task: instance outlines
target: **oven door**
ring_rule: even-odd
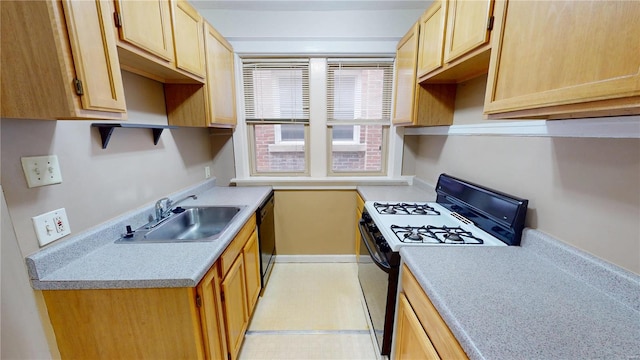
[[[388,256],[378,250],[372,235],[366,229],[361,219],[359,226],[361,237],[360,254],[358,262],[358,276],[378,347],[381,355],[389,355],[391,348],[391,340],[393,329],[393,321],[399,269],[399,254],[395,252]]]

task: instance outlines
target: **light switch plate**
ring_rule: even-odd
[[[48,156],[26,157],[21,158],[22,165],[26,180],[29,188],[37,187],[47,185],[60,183],[62,182],[62,178],[57,156],[55,155],[50,155]]]
[[[71,231],[65,208],[61,208],[56,210],[33,217],[32,219],[35,230],[40,246],[43,246],[51,242],[70,234]]]

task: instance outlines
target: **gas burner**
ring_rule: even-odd
[[[436,210],[432,207],[426,204],[410,203],[381,203],[375,202],[374,206],[378,213],[384,215],[440,215],[440,212]]]
[[[444,244],[456,244],[477,245],[484,244],[483,240],[476,237],[469,231],[465,230],[460,227],[449,227],[445,226],[439,227],[429,225],[417,227],[413,226],[403,226],[391,225],[391,229],[401,242],[406,243],[421,243]]]

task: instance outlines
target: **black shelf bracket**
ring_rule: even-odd
[[[164,129],[174,129],[178,127],[176,126],[162,125],[144,124],[114,123],[92,123],[90,127],[97,127],[100,134],[102,142],[102,148],[106,149],[109,142],[114,129],[119,127],[120,128],[130,128],[147,129],[151,129],[152,131],[154,145],[158,145],[157,144]]]

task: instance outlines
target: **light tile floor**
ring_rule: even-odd
[[[357,265],[353,263],[276,263],[263,296],[260,298],[248,330],[239,356],[240,360],[267,359],[376,359],[373,343],[369,332],[362,301],[362,296],[357,277]]]

